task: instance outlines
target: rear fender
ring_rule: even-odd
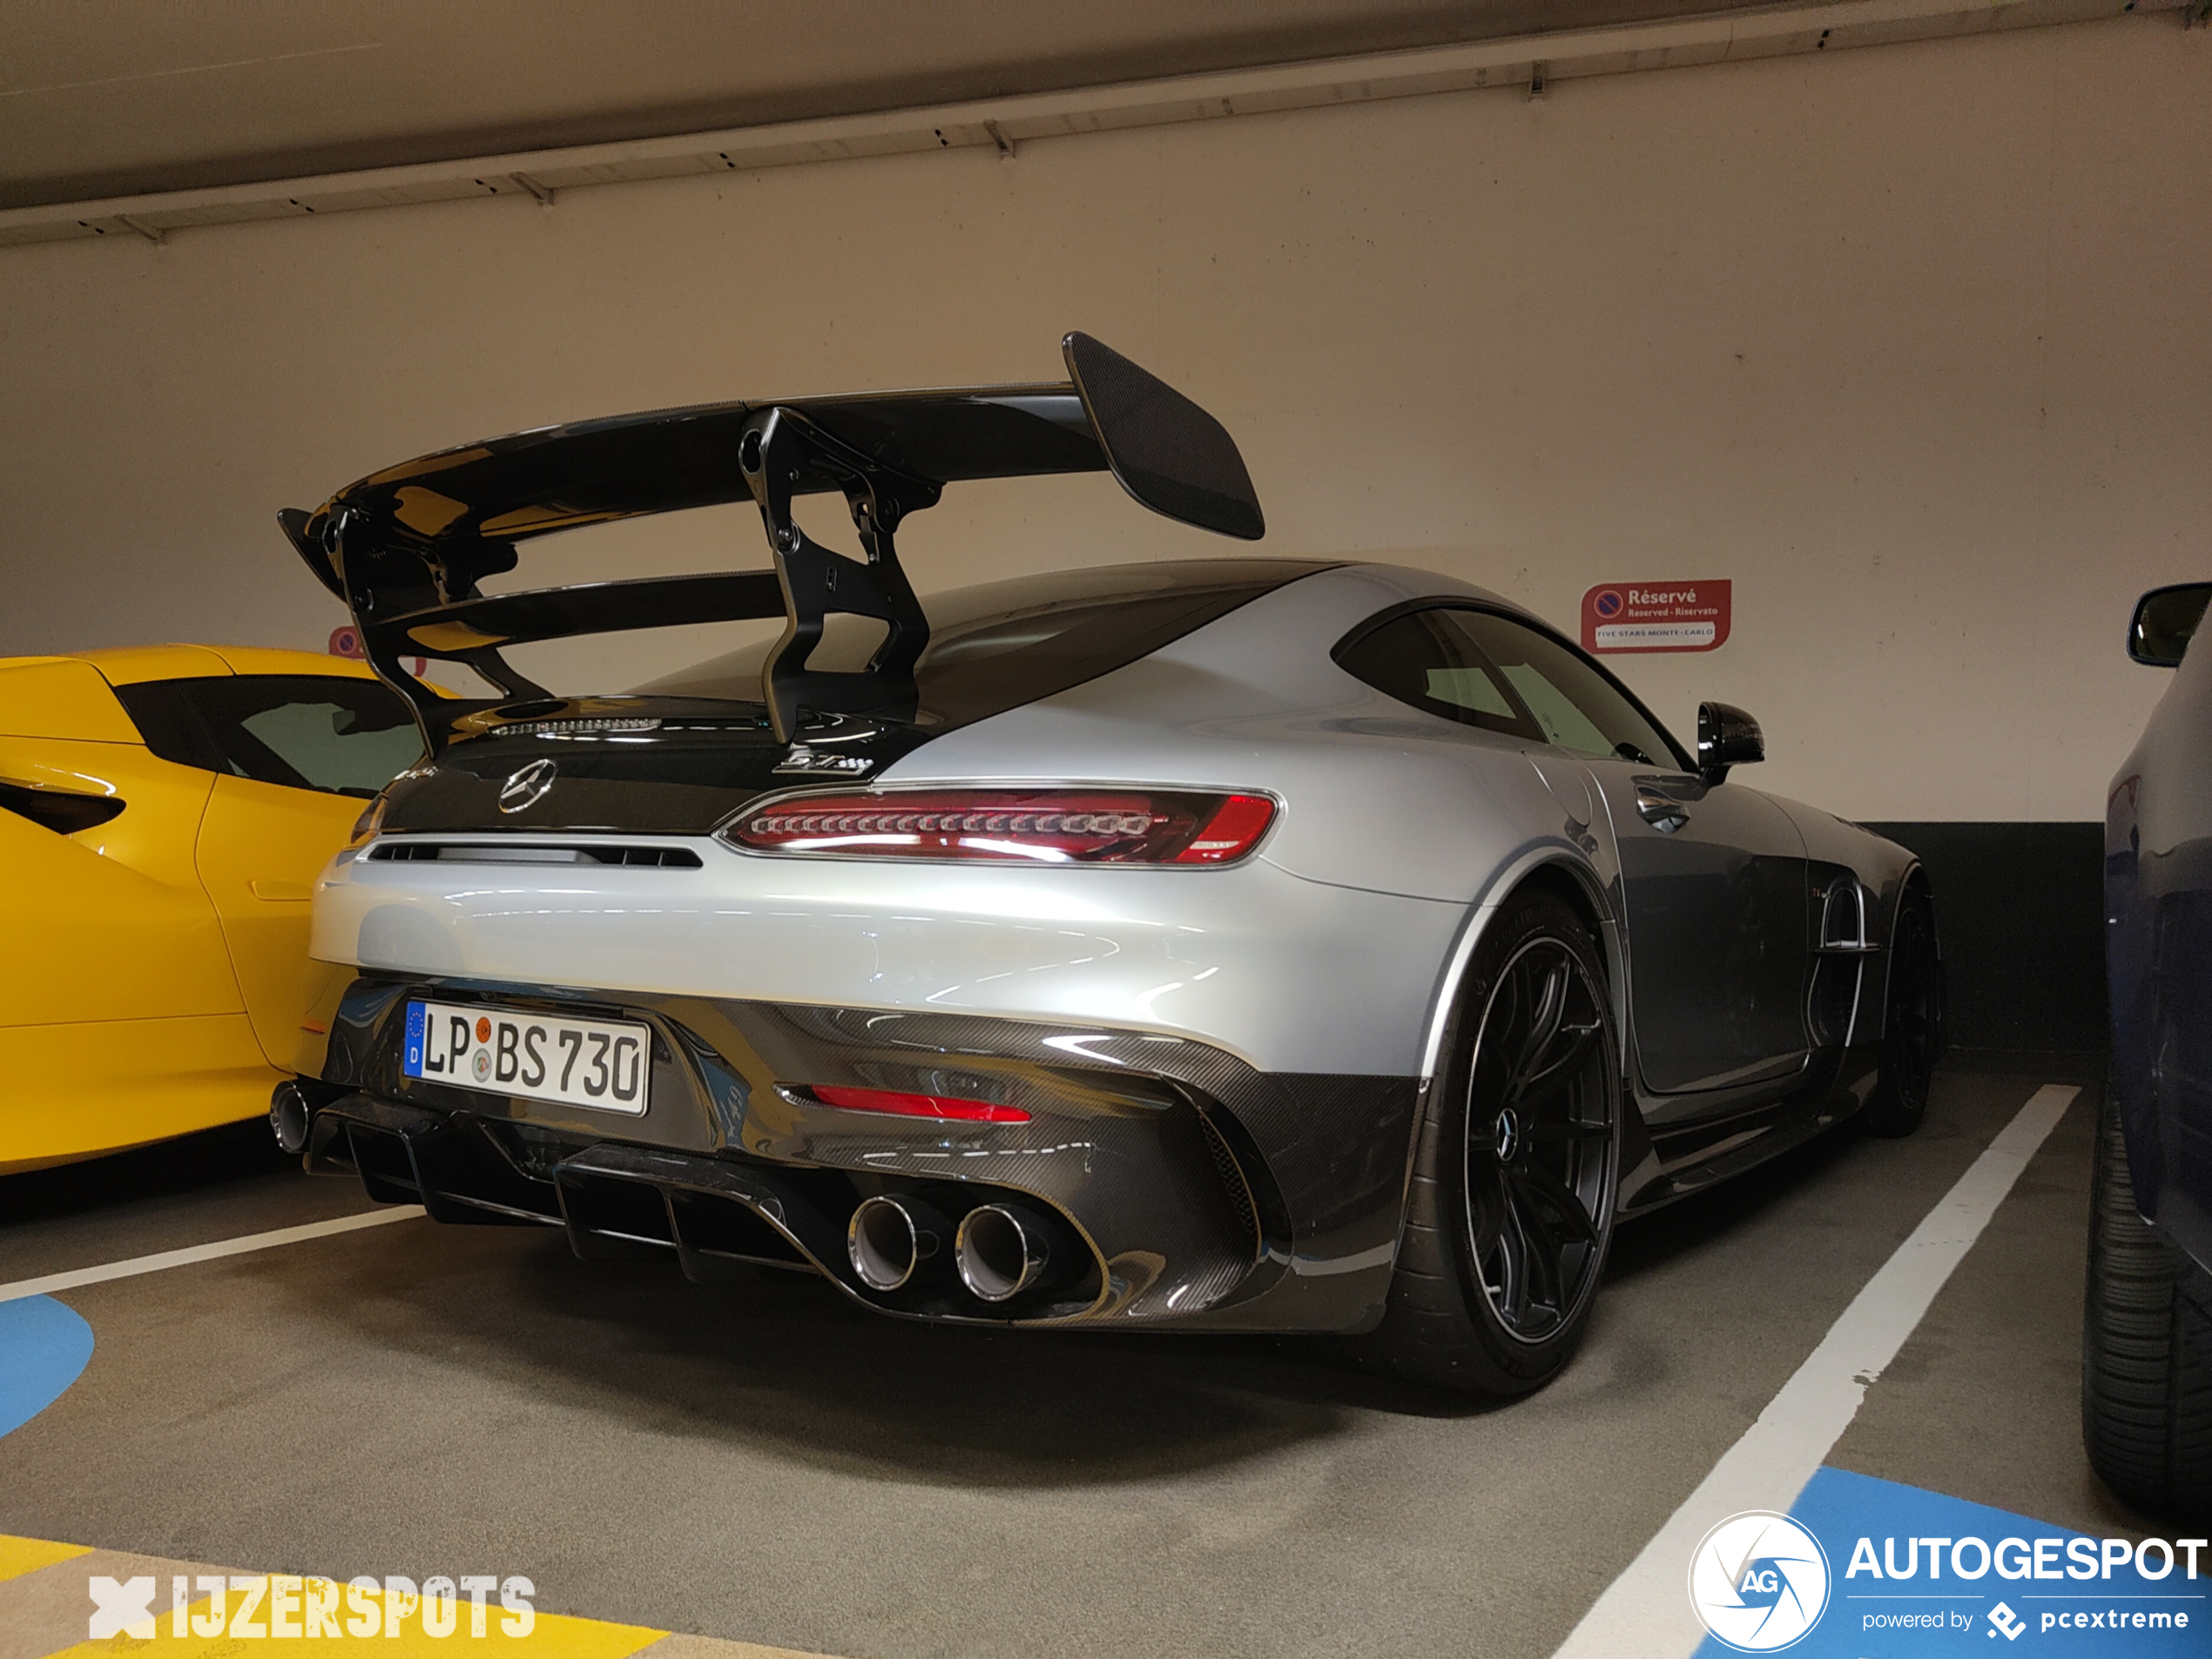
[[[1605,965],[1623,1068],[1621,1098],[1625,1110],[1618,1204],[1659,1169],[1656,1156],[1626,1070],[1633,1047],[1629,1024],[1627,943],[1605,886],[1596,869],[1561,846],[1534,846],[1501,867],[1483,897],[1471,907],[1442,969],[1432,1000],[1426,1029],[1419,1083],[1423,1108],[1440,1082],[1448,1058],[1444,1052],[1446,1035],[1473,954],[1504,903],[1533,881],[1563,880],[1571,883],[1587,914],[1595,921]],[[1402,1239],[1415,1155],[1424,1111],[1415,1113],[1405,1156],[1405,1179],[1400,1196],[1400,1236]]]

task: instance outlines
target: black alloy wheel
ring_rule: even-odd
[[[1901,1136],[1915,1131],[1925,1116],[1933,1072],[1943,1047],[1943,986],[1932,903],[1917,886],[1908,889],[1901,900],[1891,941],[1883,1042],[1877,1085],[1862,1117],[1867,1131],[1879,1136]]]
[[[1582,919],[1556,894],[1540,889],[1518,894],[1500,909],[1470,963],[1447,1052],[1452,1058],[1425,1115],[1391,1303],[1372,1342],[1401,1374],[1474,1392],[1514,1396],[1543,1385],[1568,1362],[1585,1330],[1610,1241],[1617,1184],[1622,1094],[1620,1055],[1602,961]]]
[[[1559,938],[1540,935],[1521,945],[1493,989],[1476,1041],[1467,1106],[1463,1191],[1470,1261],[1494,1315],[1505,1332],[1522,1343],[1539,1343],[1558,1332],[1586,1299],[1605,1247],[1595,1218],[1608,1197],[1614,1112],[1602,1091],[1595,1105],[1587,1102],[1589,1062],[1603,1057],[1605,1026],[1597,988],[1574,952]]]

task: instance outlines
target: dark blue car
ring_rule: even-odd
[[[2085,1443],[2095,1470],[2117,1494],[2154,1512],[2188,1515],[2212,1511],[2212,652],[2187,650],[2212,597],[2212,583],[2157,589],[2140,601],[2130,628],[2129,653],[2138,662],[2176,671],[2141,737],[2113,782],[2107,809],[2106,869],[2107,962],[2111,1005],[2111,1075],[2099,1128],[2085,1315],[2083,1403]]]

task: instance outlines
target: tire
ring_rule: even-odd
[[[1925,890],[1915,884],[1902,895],[1890,943],[1881,1055],[1876,1086],[1860,1117],[1865,1131],[1885,1138],[1911,1135],[1924,1121],[1933,1072],[1944,1046],[1942,965],[1937,949],[1932,902]]]
[[[2107,1084],[2099,1123],[2094,1173],[2084,1325],[2081,1399],[2084,1441],[2090,1464],[2112,1492],[2145,1511],[2188,1521],[2212,1519],[2212,1276],[2157,1234],[2137,1212],[2115,1093]]]
[[[1444,1051],[1448,1059],[1424,1106],[1398,1260],[1383,1320],[1366,1341],[1370,1353],[1412,1380],[1491,1396],[1522,1395],[1548,1382],[1570,1359],[1586,1329],[1612,1237],[1620,1152],[1622,1093],[1620,1051],[1602,957],[1587,926],[1564,900],[1541,888],[1519,892],[1500,909],[1473,954]]]

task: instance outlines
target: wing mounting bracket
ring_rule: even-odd
[[[280,516],[280,523],[319,577],[326,568],[334,577],[354,618],[365,659],[379,678],[407,699],[424,740],[427,759],[435,763],[442,753],[450,733],[438,693],[406,671],[401,660],[403,637],[395,630],[381,625],[397,596],[391,588],[380,588],[378,578],[390,577],[385,567],[410,562],[416,568],[405,575],[429,585],[419,593],[408,588],[398,590],[442,602],[480,597],[473,571],[432,568],[418,556],[388,550],[368,538],[363,514],[342,507],[323,523],[320,548],[312,552],[305,525]],[[473,669],[509,698],[548,697],[547,690],[516,671],[489,643],[478,648],[437,653]],[[492,549],[482,563],[493,570],[510,569],[516,561],[510,549]]]
[[[790,742],[808,716],[877,712],[892,718],[912,719],[919,700],[914,669],[930,637],[927,621],[896,556],[895,532],[907,516],[935,504],[941,496],[941,484],[885,466],[826,433],[792,408],[779,406],[761,411],[746,421],[738,442],[738,465],[760,510],[786,605],[786,626],[763,671],[763,695],[777,738]],[[866,557],[865,563],[840,554],[809,537],[792,516],[792,499],[801,486],[825,478],[844,495]],[[806,665],[833,613],[882,620],[888,631],[864,671],[817,671]]]

